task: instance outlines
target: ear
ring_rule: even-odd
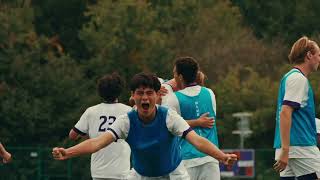
[[[311,59],[312,55],[311,51],[308,51],[306,55],[308,59]]]
[[[182,74],[179,74],[178,77],[180,82],[183,82],[183,78]]]

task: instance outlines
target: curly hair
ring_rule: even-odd
[[[100,78],[97,83],[97,88],[99,96],[103,98],[107,103],[110,103],[115,102],[115,101],[120,95],[122,91],[124,84],[124,82],[118,73],[114,72],[114,73],[105,75]]]

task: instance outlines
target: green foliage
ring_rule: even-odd
[[[236,124],[236,120],[232,116],[233,113],[240,112],[252,112],[253,116],[251,119],[251,128],[253,133],[248,143],[250,148],[263,147],[270,147],[272,142],[269,138],[262,142],[261,137],[266,138],[266,135],[270,137],[270,134],[273,134],[275,118],[275,109],[278,84],[266,77],[262,77],[251,68],[241,68],[240,66],[236,66],[227,75],[223,80],[214,87],[216,93],[217,103],[218,119],[217,124],[220,137],[224,137],[224,139],[228,139],[228,141],[222,141],[224,147],[235,147],[238,143],[238,138],[234,138],[235,136],[230,132],[237,129]]]
[[[187,54],[196,57],[200,63],[202,69],[207,75],[210,83],[216,83],[222,80],[231,68],[229,68],[238,65],[252,67],[261,75],[264,76],[274,75],[277,71],[278,66],[284,64],[286,46],[283,45],[282,40],[275,40],[271,45],[257,39],[249,28],[243,25],[243,19],[238,7],[232,6],[231,2],[218,0],[207,6],[199,8],[197,19],[197,25],[191,30],[186,31],[182,36],[176,35],[180,38],[176,38],[175,48],[178,53],[183,55]]]
[[[305,1],[301,1],[293,0],[295,1],[288,0],[276,1],[278,0],[262,1],[254,1],[232,0],[233,3],[240,7],[241,11],[245,18],[247,23],[251,26],[257,36],[257,37],[266,39],[270,40],[276,37],[281,37],[288,42],[293,42],[301,36],[306,35],[310,36],[318,33],[317,29],[319,29],[319,21],[317,16],[320,5],[320,1],[309,0]]]
[[[16,8],[1,12],[0,16],[3,28],[0,29],[0,35],[10,34],[1,44],[0,55],[1,59],[0,64],[1,69],[0,76],[1,87],[0,96],[1,105],[0,106],[1,131],[5,141],[10,139],[10,144],[32,144],[36,145],[53,143],[66,136],[68,130],[73,124],[75,117],[79,117],[80,112],[83,105],[91,96],[85,90],[88,86],[82,76],[81,69],[77,67],[75,61],[67,56],[56,57],[54,48],[50,46],[48,39],[36,35],[32,27],[32,22],[33,16],[32,9],[26,8]]]
[[[84,15],[87,5],[93,3],[92,0],[32,0],[32,6],[34,9],[35,18],[34,19],[36,32],[40,35],[44,35],[50,38],[55,38],[57,42],[61,44],[63,48],[63,50],[79,61],[84,60],[89,57],[89,55],[82,41],[78,37],[78,32],[81,28],[84,23],[89,20]]]

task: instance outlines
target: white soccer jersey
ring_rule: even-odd
[[[129,145],[123,140],[119,140],[113,143],[97,152],[92,154],[91,159],[91,176],[95,178],[116,178],[121,179],[126,177],[130,169],[130,155],[131,151]],[[118,117],[129,112],[132,108],[129,106],[119,103],[108,104],[106,103],[102,103],[97,105],[90,107],[84,112],[80,119],[75,126],[75,128],[84,134],[88,134],[90,138],[94,138],[106,132],[108,127],[115,122],[119,121]]]
[[[174,110],[179,114],[181,114],[180,107],[178,99],[176,95],[170,91],[171,92],[167,94],[165,99],[163,99],[162,104],[163,105],[173,109]],[[200,93],[201,89],[201,86],[197,85],[196,86],[186,87],[185,89],[178,91],[188,96],[196,96]],[[215,95],[211,89],[208,89],[209,93],[210,93],[211,97],[212,106],[215,112],[217,112],[216,109],[216,100]]]

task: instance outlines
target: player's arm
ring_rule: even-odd
[[[64,160],[69,158],[78,156],[86,154],[90,154],[96,152],[104,147],[108,146],[111,143],[115,140],[111,133],[110,132],[106,132],[95,138],[89,139],[82,142],[78,144],[67,149],[57,147],[53,148],[52,154],[55,160]]]
[[[282,106],[282,110],[280,113],[280,131],[281,143],[282,151],[287,151],[289,150],[290,142],[290,132],[292,121],[292,114],[294,110],[291,106],[285,105]]]
[[[69,139],[72,140],[76,141],[77,140],[81,138],[88,138],[87,134],[80,131],[74,127],[74,128],[70,130],[69,135]]]
[[[280,113],[280,128],[281,148],[281,153],[279,159],[274,165],[274,169],[279,172],[282,171],[286,168],[288,161],[289,156],[290,136],[290,132],[292,121],[292,114],[294,110],[294,108],[290,106],[286,105],[282,105],[282,109]]]
[[[0,155],[3,159],[3,163],[8,163],[12,160],[12,156],[11,155],[4,147],[0,142]]]
[[[190,131],[185,137],[186,140],[194,146],[200,151],[204,153],[209,155],[209,156],[213,157],[221,162],[226,163],[224,164],[232,165],[237,159],[237,155],[233,154],[226,154],[216,147],[216,146],[206,139],[198,135],[193,131]]]
[[[187,119],[187,124],[188,122],[189,126],[193,128],[194,127],[195,127],[212,128],[214,124],[214,122],[215,122],[213,117],[209,117],[209,112],[202,114],[198,119],[188,120]]]

